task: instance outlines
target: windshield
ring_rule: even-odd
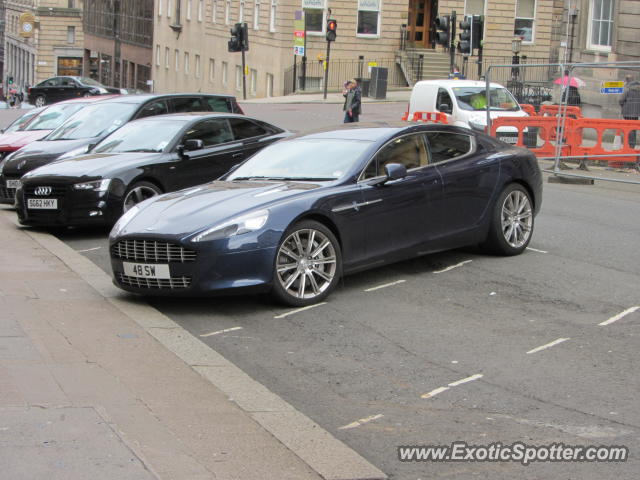
[[[129,123],[114,132],[97,145],[92,151],[92,153],[110,153],[133,152],[162,152],[166,147],[181,130],[186,122],[173,119],[161,120],[154,119],[148,121],[142,120]],[[152,136],[148,133],[152,131]]]
[[[87,104],[74,102],[69,104],[61,104],[49,107],[30,123],[26,126],[25,130],[29,131],[38,130],[52,130],[58,127],[63,123],[71,116]]]
[[[120,103],[102,103],[89,106],[83,109],[59,127],[47,137],[47,140],[71,140],[97,137],[111,133],[127,122],[138,106],[134,104]]]
[[[36,109],[29,111],[17,119],[8,126],[4,131],[4,133],[9,133],[14,132],[19,130],[23,130],[27,123],[37,115],[41,113],[41,109]]]
[[[459,105],[461,109],[475,111],[487,111],[486,87],[470,86],[468,87],[455,87],[452,89]],[[519,111],[520,108],[517,102],[507,89],[500,87],[492,87],[490,90],[490,109],[493,111]]]
[[[104,85],[90,78],[86,77],[80,77],[79,79],[82,84],[99,87],[103,87],[104,89]]]
[[[306,180],[332,180],[340,178],[355,164],[359,161],[362,155],[370,146],[372,142],[355,140],[337,139],[317,139],[304,138],[295,140],[280,142],[271,145],[260,151],[243,164],[229,176],[226,180],[240,180],[256,178]]]

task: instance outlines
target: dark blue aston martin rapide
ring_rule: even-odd
[[[320,301],[334,289],[341,275],[407,258],[476,243],[498,254],[517,255],[529,244],[542,199],[542,176],[535,157],[529,152],[466,129],[440,124],[354,124],[296,135],[266,147],[219,181],[152,198],[130,209],[116,224],[109,239],[114,282],[125,290],[142,294],[185,295],[270,290],[279,300],[299,307]]]

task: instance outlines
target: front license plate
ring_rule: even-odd
[[[518,138],[516,137],[499,137],[499,141],[500,140],[506,143],[513,144],[517,144]]]
[[[123,262],[123,266],[125,275],[141,278],[168,279],[170,278],[170,271],[168,265],[158,264],[143,264]]]
[[[27,205],[28,209],[52,210],[58,209],[57,199],[41,199],[29,198],[27,201]]]
[[[11,188],[16,189],[20,187],[21,185],[21,181],[19,180],[14,180],[6,180],[6,188]]]

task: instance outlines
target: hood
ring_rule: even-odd
[[[321,185],[296,182],[257,182],[253,181],[237,182],[214,181],[208,184],[159,196],[150,201],[124,228],[119,235],[143,234],[166,234],[184,237],[228,219],[256,209],[269,208],[273,203],[317,189]]]
[[[53,130],[36,130],[28,131],[16,131],[0,135],[0,151],[11,151],[19,149],[26,145],[43,138]]]
[[[9,160],[5,162],[4,173],[14,175],[23,175],[28,172],[42,166],[52,162],[59,156],[76,148],[95,142],[95,139],[82,139],[78,140],[39,141],[33,142],[19,150]]]
[[[77,179],[102,177],[107,178],[123,168],[134,168],[148,163],[151,161],[156,161],[162,153],[135,153],[117,153],[89,154],[54,162],[40,167],[35,170],[29,175],[28,179],[46,176],[49,178],[60,178],[58,179],[70,178]]]

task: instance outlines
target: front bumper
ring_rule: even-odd
[[[110,254],[114,285],[126,291],[144,295],[167,296],[208,296],[213,294],[256,293],[270,291],[277,246],[258,248],[256,243],[251,241],[251,234],[247,234],[239,243],[236,238],[196,244],[191,242],[181,241],[169,236],[147,236],[123,237],[110,241]],[[124,263],[134,263],[140,265],[168,265],[170,278],[159,279],[147,278],[125,274]],[[167,260],[166,245],[175,253],[171,260]],[[182,261],[181,256],[187,256],[188,260]]]

